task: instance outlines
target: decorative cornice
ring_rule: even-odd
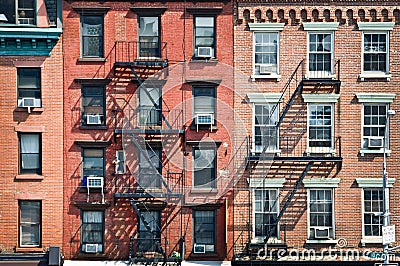
[[[93,140],[75,140],[75,144],[82,147],[94,147],[103,148],[109,146],[111,143],[111,141],[107,141]]]
[[[282,188],[284,183],[285,183],[285,178],[250,178],[248,179],[249,187],[254,188]]]
[[[302,94],[302,96],[304,100],[304,102],[309,103],[336,103],[338,100],[340,96],[340,94],[313,94],[309,93],[311,94]]]
[[[359,30],[364,31],[389,31],[393,30],[395,23],[396,22],[359,22],[357,23]]]
[[[307,23],[303,23],[304,30],[307,31],[333,31],[337,30],[338,26],[339,26],[339,22],[305,22]]]
[[[250,23],[248,24],[251,31],[282,31],[285,25],[285,23]]]
[[[249,102],[254,103],[265,103],[263,104],[270,103],[275,103],[282,102],[282,99],[284,99],[284,95],[283,97],[281,93],[248,93],[247,96]]]
[[[362,188],[382,188],[383,186],[383,179],[381,178],[356,178],[356,181],[359,187]],[[393,187],[394,181],[395,183],[395,178],[389,178],[388,181],[388,188]]]
[[[340,183],[340,178],[306,178],[308,179],[303,179],[303,184],[305,188],[334,188],[338,187],[339,181]]]
[[[221,13],[223,9],[222,7],[215,7],[211,8],[201,7],[189,7],[191,8],[186,8],[187,11],[192,14],[199,15],[217,15]]]
[[[147,15],[154,15],[152,16],[158,15],[156,16],[161,15],[168,9],[165,7],[130,7],[130,10],[135,13],[142,16]]]
[[[110,9],[110,7],[98,6],[73,6],[72,8],[78,13],[82,15],[85,14],[85,15],[100,14],[106,14]]]
[[[396,95],[396,94],[375,93],[374,93],[357,93],[356,96],[357,97],[359,102],[362,103],[392,103]]]

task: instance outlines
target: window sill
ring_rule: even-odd
[[[43,112],[44,110],[44,108],[42,107],[32,107],[30,110],[31,114],[33,112]],[[28,108],[22,107],[18,107],[13,111],[18,112],[28,112]]]
[[[280,156],[281,154],[281,149],[276,149],[278,150],[266,150],[265,153],[268,154],[273,154],[277,156]],[[261,155],[261,152],[251,151],[251,153],[253,156],[257,156]]]
[[[323,239],[318,240],[314,239],[310,239],[306,240],[306,243],[309,244],[337,244],[337,240],[333,239],[325,239],[321,240]]]
[[[76,61],[81,62],[106,62],[106,58],[100,57],[81,57]]]
[[[218,193],[218,189],[216,188],[199,188],[193,187],[190,191],[190,193],[196,194],[200,194],[209,193],[216,194]]]
[[[361,239],[361,244],[382,244],[382,237],[365,237]]]
[[[190,60],[192,61],[190,62],[197,63],[218,63],[218,59],[214,58],[194,58]]]
[[[360,149],[360,154],[362,157],[366,154],[383,154],[384,152],[383,148],[381,149],[372,150],[366,149]],[[386,149],[386,155],[389,157],[391,153],[391,150],[390,149]]]
[[[208,131],[213,132],[218,130],[218,127],[214,125],[213,124],[210,128],[210,126],[199,126],[198,130],[196,125],[191,125],[190,128],[192,130],[194,130],[198,132],[199,131]]]
[[[250,244],[260,244],[264,245],[265,244],[264,241],[264,237],[258,237],[251,239]],[[267,242],[267,244],[272,244],[270,245],[277,244],[282,244],[282,240],[277,238],[278,237],[270,237]]]
[[[326,156],[330,155],[331,156],[335,156],[336,152],[336,150],[328,147],[308,147],[305,152],[307,156],[310,156],[312,154],[324,154]]]
[[[89,191],[91,193],[100,193],[102,192],[102,188],[96,187],[92,188],[90,188]],[[88,190],[86,186],[80,186],[78,191],[81,193],[87,193]],[[108,191],[104,188],[103,187],[103,192],[105,193]]]
[[[20,252],[21,253],[25,252],[29,253],[44,252],[44,249],[39,247],[16,247],[16,252]]]
[[[382,72],[375,72],[371,73],[363,73],[359,75],[360,81],[365,81],[365,79],[386,79],[386,81],[390,81],[390,80],[392,76],[391,74],[387,74]]]
[[[257,79],[277,79],[275,80],[280,81],[281,79],[281,75],[274,73],[275,74],[265,75],[256,75],[258,74],[251,75],[252,82],[253,81],[255,81]]]
[[[95,258],[108,259],[108,256],[106,254],[100,253],[85,253],[81,252],[78,254],[78,258],[82,258],[84,259],[88,258],[89,260],[89,258],[93,259]]]
[[[81,125],[80,128],[82,130],[107,130],[107,126],[104,125],[94,126]]]
[[[15,180],[21,181],[26,180],[33,180],[40,181],[44,179],[44,176],[43,175],[33,174],[20,174],[15,176]]]

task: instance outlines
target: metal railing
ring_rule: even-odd
[[[137,60],[144,61],[154,61],[155,59],[166,60],[168,59],[167,46],[167,42],[138,42],[130,41],[132,42],[120,41],[115,42],[115,50],[114,48],[115,56],[115,62],[133,62]]]

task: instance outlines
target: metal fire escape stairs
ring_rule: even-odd
[[[315,84],[319,86],[324,85],[324,83],[329,84],[336,88],[335,92],[339,92],[340,86],[340,80],[325,81],[323,80],[306,80],[304,77],[304,59],[298,65],[281,91],[281,95],[278,103],[273,106],[270,112],[270,118],[279,106],[279,103],[283,101],[287,92],[290,94],[290,89],[293,82],[295,85],[295,90],[291,94],[289,99],[284,106],[279,118],[275,125],[275,129],[277,132],[279,128],[294,102],[296,98],[303,89],[305,83],[310,84]],[[339,170],[340,168],[342,159],[339,153],[339,157],[331,158],[325,158],[309,156],[303,156],[299,157],[291,156],[277,156],[273,155],[273,161],[294,161],[307,162],[307,164],[300,176],[296,181],[290,193],[287,194],[283,200],[283,206],[267,231],[264,239],[264,243],[267,243],[275,230],[278,226],[281,219],[284,215],[302,182],[314,164],[315,162],[328,161],[337,162]],[[257,163],[261,160],[271,158],[271,155],[267,156],[263,156],[264,154],[268,153],[269,145],[265,145],[260,156],[250,156],[250,160]],[[280,199],[280,195],[278,195],[270,208],[269,212],[271,215],[271,212],[278,203]],[[266,178],[266,171],[263,165],[263,170],[262,172],[263,178]]]

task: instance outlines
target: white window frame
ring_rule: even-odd
[[[365,189],[373,189],[382,190],[383,187],[382,178],[357,178],[356,181],[359,187],[362,188],[361,198],[362,218],[362,236],[361,243],[364,244],[373,243],[377,244],[381,244],[382,242],[382,236],[367,236],[365,235],[364,226],[364,192]],[[395,181],[395,178],[389,178],[388,181],[388,188],[392,188]]]
[[[386,114],[389,109],[390,104],[394,101],[396,94],[378,93],[357,93],[356,96],[358,98],[358,102],[362,104],[361,116],[360,149],[360,155],[363,156],[366,154],[378,154],[383,153],[385,149],[386,153],[389,157],[392,151],[389,149],[390,139],[390,124],[388,130],[388,135],[386,141],[386,149],[383,148],[377,149],[363,149],[363,142],[364,134],[363,130],[364,122],[364,105],[386,105]]]
[[[361,81],[365,81],[365,79],[372,78],[382,78],[388,81],[391,79],[390,68],[390,31],[392,31],[395,23],[393,22],[358,22],[358,27],[361,32],[362,30],[361,51],[361,73],[359,76]],[[386,34],[386,67],[385,71],[364,71],[364,52],[365,54],[364,47],[364,34]]]
[[[307,231],[308,235],[306,243],[315,244],[321,243],[330,244],[336,244],[337,240],[335,239],[336,235],[335,228],[335,188],[337,188],[339,184],[340,180],[339,178],[307,178],[303,180],[303,184],[307,191]],[[311,232],[310,231],[310,190],[331,190],[332,195],[331,200],[332,198],[332,233],[333,239],[310,239]]]
[[[339,25],[339,22],[309,22],[303,24],[304,30],[307,31],[307,65],[306,78],[335,78],[334,69],[335,61],[334,44],[335,40],[334,31],[336,31]],[[310,34],[331,34],[331,67],[330,72],[322,71],[310,71]]]
[[[280,57],[280,33],[283,29],[285,24],[283,23],[249,23],[249,29],[253,32],[252,36],[253,40],[252,47],[252,73],[251,77],[253,81],[260,78],[267,79],[277,79],[279,82],[280,78],[281,80],[279,59]],[[276,72],[267,75],[265,74],[256,74],[256,65],[255,58],[256,38],[256,34],[260,33],[269,34],[277,34],[276,56],[277,60],[276,65]]]
[[[116,153],[116,157],[114,163],[115,161],[115,173],[118,174],[125,174],[126,172],[126,155],[124,150],[117,150]],[[122,167],[122,171],[121,169]]]
[[[271,107],[277,104],[278,104],[277,108],[276,108],[275,112],[277,112],[277,121],[279,121],[280,108],[280,104],[284,98],[284,95],[283,95],[279,93],[249,93],[248,92],[247,97],[249,101],[252,105],[252,137],[253,135],[252,142],[252,148],[251,152],[256,154],[255,143],[255,106],[258,105],[270,105]],[[277,130],[277,145],[276,149],[270,150],[267,151],[278,154],[282,153],[281,152],[280,148],[280,143],[279,138],[280,140],[279,127]]]

